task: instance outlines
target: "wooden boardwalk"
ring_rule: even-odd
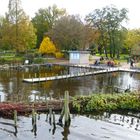
[[[45,77],[40,78],[42,77],[38,78],[31,78],[23,79],[23,82],[33,83],[38,82],[43,82],[53,80],[67,79],[70,78],[82,77],[83,76],[94,75],[106,73],[115,72],[122,72],[120,71],[125,72],[127,72],[140,73],[140,70],[127,69],[121,68],[108,68],[100,70],[97,71],[87,72],[85,72],[74,74],[61,75],[57,76]],[[96,68],[98,67],[95,67],[93,66],[92,68]],[[88,68],[91,68],[91,67],[90,65]],[[101,67],[99,67],[97,68],[100,69],[99,68],[101,69]]]

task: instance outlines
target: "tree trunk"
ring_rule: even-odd
[[[104,51],[106,58],[108,58],[107,49],[104,45]]]
[[[112,38],[113,50],[113,59],[115,57],[116,53],[116,49],[115,40],[113,36]]]
[[[117,54],[117,59],[121,58],[120,57],[120,51],[118,47]]]
[[[109,46],[110,51],[109,49],[110,53],[110,57],[112,58],[112,51],[113,53],[112,48],[112,40],[110,31],[108,30],[109,39],[110,43],[110,48]]]

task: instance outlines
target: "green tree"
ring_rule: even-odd
[[[39,9],[39,10],[35,15],[35,16],[32,20],[32,22],[34,26],[37,30],[37,46],[38,48],[43,38],[45,33],[48,32],[49,29],[52,29],[53,26],[58,19],[66,14],[66,10],[64,9],[60,9],[56,7],[58,6],[54,5],[51,7],[49,6],[48,8],[44,9]]]
[[[119,10],[114,6],[108,6],[101,9],[97,9],[93,11],[95,12],[90,13],[87,17],[86,15],[86,20],[89,25],[93,27],[91,28],[97,28],[99,30],[100,34],[100,45],[102,49],[103,47],[107,57],[107,46],[108,48],[110,53],[110,57],[115,57],[116,53],[119,57],[119,46],[116,45],[120,39],[117,38],[121,37],[120,32],[121,34],[120,30],[122,30],[122,22],[125,20],[127,20],[127,13],[128,11],[124,8],[123,8],[120,10]]]
[[[127,13],[128,11],[124,8],[123,8],[120,10],[113,6],[109,7],[106,7],[105,9],[106,13],[105,20],[106,18],[106,23],[108,35],[109,37],[110,51],[110,55],[111,57],[115,57],[117,51],[118,53],[119,51],[118,52],[119,46],[117,46],[117,42],[121,36],[120,37],[121,32],[118,31],[121,30],[123,26],[122,27],[122,22],[125,20],[127,20]],[[118,39],[116,39],[117,37]],[[119,54],[118,55],[119,57]]]
[[[108,41],[106,40],[108,39],[107,34],[107,30],[105,24],[106,24],[105,22],[105,18],[104,20],[105,15],[106,11],[105,13],[105,8],[101,9],[103,10],[99,9],[95,9],[93,12],[88,14],[85,19],[88,25],[92,27],[94,29],[96,29],[99,34],[99,37],[97,41],[99,53],[102,54],[102,49],[104,49],[106,56],[107,57],[108,57],[107,52]]]

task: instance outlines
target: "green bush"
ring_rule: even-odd
[[[87,96],[78,97],[74,97],[73,102],[73,107],[77,112],[84,113],[90,113],[94,111],[109,111],[122,110],[126,110],[139,111],[140,109],[140,95],[135,93],[127,93],[125,94],[96,94],[86,97]]]

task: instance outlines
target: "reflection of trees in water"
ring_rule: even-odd
[[[34,77],[35,77],[35,74],[41,77],[50,76],[58,74],[64,69],[64,67],[56,66],[52,67],[54,68],[42,67],[35,66],[33,67],[20,69],[16,69],[5,71],[1,71],[0,76],[0,81],[2,85],[3,90],[6,94],[7,92],[7,98],[8,100],[12,100],[16,101],[22,99],[20,100],[27,99],[28,97],[29,94],[30,96],[30,91],[33,90],[37,90],[41,91],[42,94],[46,93],[51,86],[53,82],[52,81],[48,81],[44,83],[31,84],[25,83],[22,82],[22,77],[24,76],[25,78]],[[22,95],[23,94],[25,95]]]
[[[105,112],[103,113],[91,115],[89,117],[94,119],[96,120],[100,120],[108,122],[114,124],[120,125],[125,127],[127,126],[136,130],[140,131],[140,114],[132,115],[133,116],[126,114],[122,114],[124,115],[118,114],[114,114],[109,112]]]
[[[79,86],[81,81],[80,78],[69,78],[67,79],[57,80],[53,82],[53,85],[51,87],[57,95],[57,93],[60,93],[60,95],[64,95],[64,91],[69,91],[69,92],[71,96],[75,95],[75,91],[78,87]]]
[[[70,133],[69,127],[64,127],[64,131],[62,133],[63,137],[64,135],[63,140],[68,140],[68,136]]]
[[[18,131],[17,130],[17,126],[14,125],[14,124],[6,122],[0,122],[1,125],[3,125],[2,129],[1,127],[0,130],[1,130],[6,132],[10,134],[14,134],[12,135],[17,136]],[[10,126],[14,128],[14,130],[13,131],[6,129],[6,126]]]
[[[67,79],[57,80],[53,81],[49,81],[31,84],[27,83],[22,83],[22,79],[24,75],[24,78],[29,78],[29,76],[34,78],[35,76],[38,77],[44,77],[48,76],[61,75],[69,73],[72,70],[68,68],[70,67],[52,66],[53,67],[48,66],[44,66],[38,67],[40,66],[35,66],[31,68],[24,68],[21,70],[16,70],[16,69],[5,71],[1,71],[0,74],[0,82],[2,89],[3,92],[8,94],[8,99],[12,98],[13,95],[13,99],[17,100],[17,96],[18,94],[19,98],[27,99],[25,98],[29,95],[31,90],[36,90],[41,92],[41,96],[42,95],[48,94],[52,89],[54,91],[54,95],[56,98],[59,94],[59,96],[63,96],[65,90],[69,91],[71,96],[83,94],[85,95],[91,93],[96,92],[94,93],[100,92],[107,93],[111,93],[112,91],[111,87],[116,86],[127,88],[125,87],[129,86],[124,84],[126,84],[125,80],[130,76],[129,73],[111,73],[96,75],[80,77]],[[133,77],[129,77],[131,78],[135,78],[133,81],[133,85],[137,86],[136,88],[138,88],[140,77],[140,75],[138,74],[134,74]],[[73,68],[71,69],[77,72],[79,68]],[[26,97],[20,97],[23,96],[22,93],[26,95]],[[81,71],[84,70],[85,72],[85,69],[80,69]]]
[[[7,98],[11,98],[11,96],[14,96],[20,94],[22,88],[21,77],[21,72],[17,70],[9,70],[7,71],[2,71],[0,77],[1,81],[1,85],[2,84],[4,89],[3,90],[6,94],[7,92]]]

